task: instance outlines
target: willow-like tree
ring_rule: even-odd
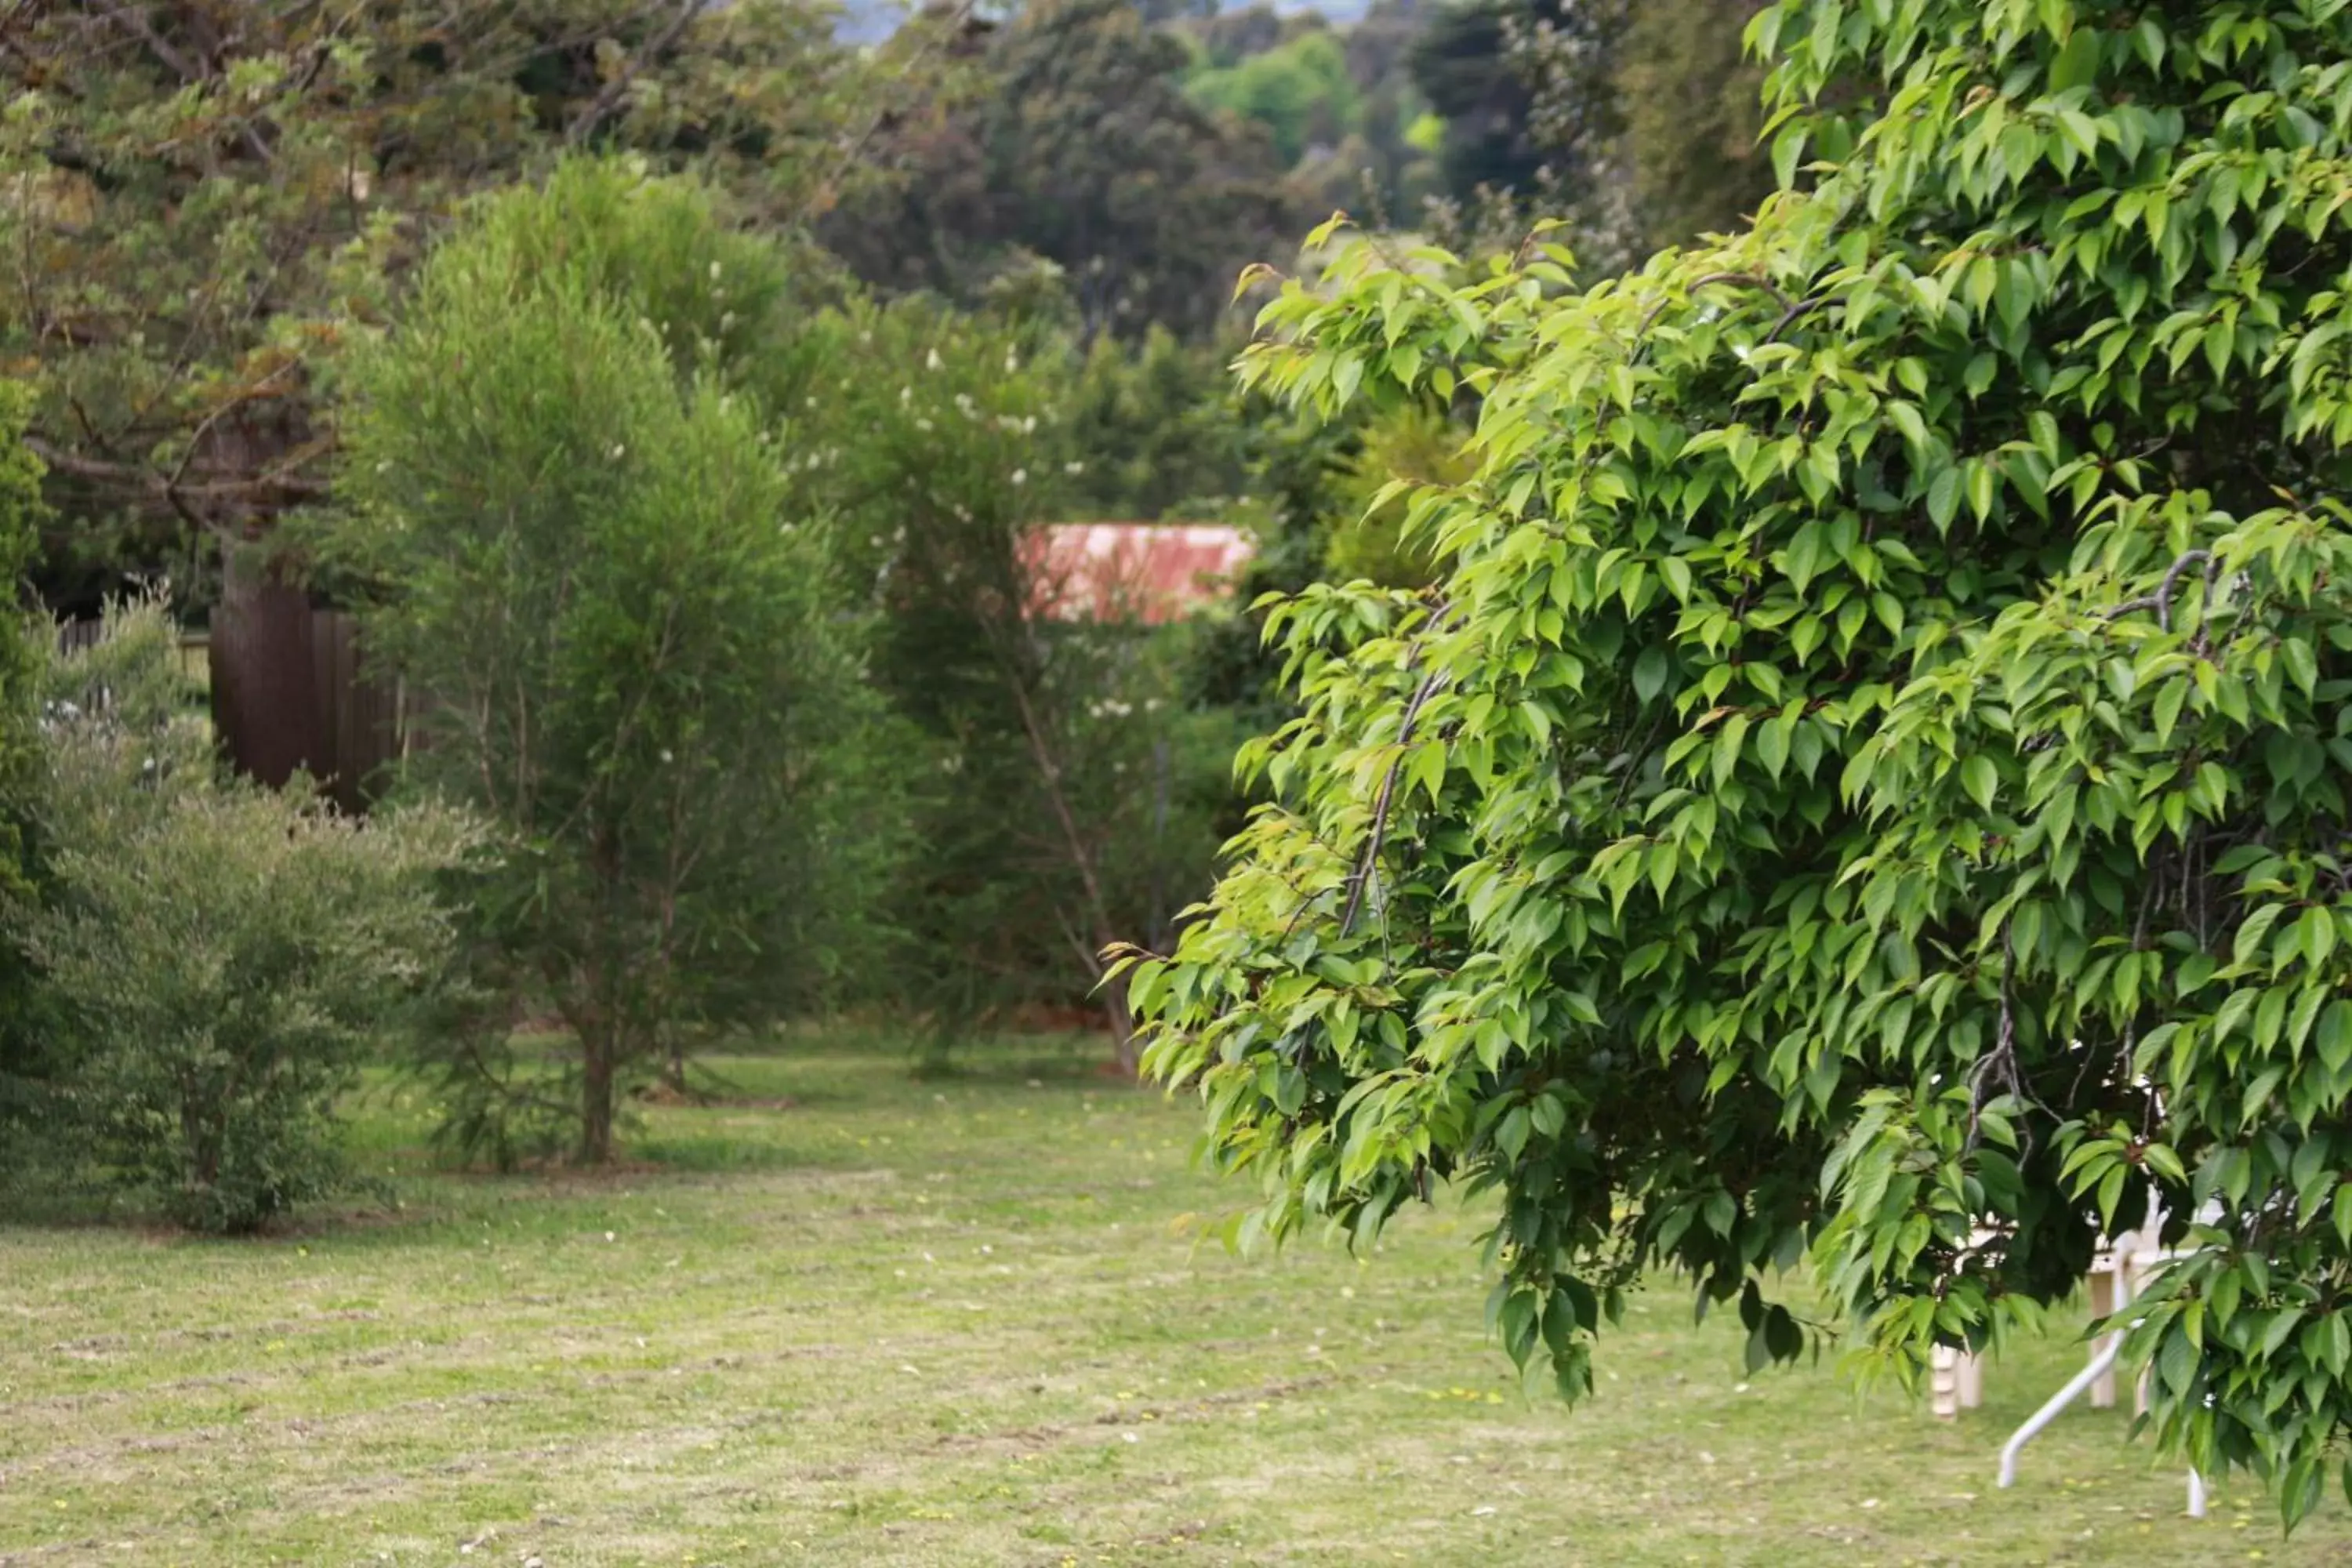
[[[1238,841],[1238,863],[1170,957],[1139,957],[1129,975],[1156,1072],[1206,1097],[1215,1157],[1266,1183],[1253,1232],[1329,1221],[1364,1237],[1436,1178],[1495,1194],[1493,1320],[1509,1353],[1574,1397],[1590,1388],[1594,1341],[1639,1278],[1663,1268],[1742,1307],[1758,1360],[1799,1354],[1808,1334],[1769,1290],[1774,1268],[1807,1258],[1866,1359],[1908,1373],[1939,1343],[1980,1346],[2073,1289],[2096,1241],[2161,1205],[2172,1260],[2135,1309],[2127,1354],[2153,1370],[2154,1432],[2208,1471],[2247,1466],[2274,1484],[2290,1521],[2314,1507],[2352,1431],[2352,886],[2345,773],[2352,765],[2352,11],[2340,0],[2150,6],[2062,0],[1787,0],[1761,15],[1780,186],[1748,232],[1581,291],[1541,245],[1461,289],[1370,244],[1269,308],[1248,378],[1328,410],[1382,382],[1476,395],[1475,477],[1411,500],[1442,573],[1423,594],[1311,589],[1276,616],[1304,714],[1251,754],[1276,797]]]
[[[499,855],[473,898],[487,975],[500,994],[560,1014],[577,1044],[562,1093],[506,1054],[499,1021],[456,1051],[458,1132],[506,1153],[515,1110],[560,1107],[585,1162],[610,1155],[617,1096],[672,1053],[679,1031],[758,1023],[823,1000],[830,980],[868,945],[859,925],[896,829],[893,786],[869,762],[888,740],[858,669],[857,619],[838,594],[828,539],[787,469],[815,455],[786,453],[756,392],[790,356],[780,310],[790,283],[782,252],[722,223],[707,188],[576,161],[541,187],[500,195],[430,258],[402,323],[352,360],[344,517],[325,541],[329,558],[374,587],[366,622],[374,653],[425,697],[410,783],[467,803],[500,830]]]

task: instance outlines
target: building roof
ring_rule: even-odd
[[[1097,522],[1051,525],[1030,535],[1028,556],[1037,580],[1035,609],[1057,619],[1108,619],[1132,616],[1149,624],[1162,624],[1213,606],[1223,599],[1255,553],[1255,541],[1246,531],[1233,526],[1176,523]]]

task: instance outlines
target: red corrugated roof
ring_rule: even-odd
[[[1035,610],[1059,619],[1133,617],[1158,625],[1208,608],[1223,598],[1254,553],[1255,542],[1244,530],[1224,525],[1100,522],[1042,527],[1030,536],[1027,555],[1037,583]]]

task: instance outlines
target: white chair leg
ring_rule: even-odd
[[[1976,1352],[1963,1352],[1959,1358],[1957,1373],[1957,1395],[1960,1409],[1977,1409],[1982,1405],[1983,1379],[1983,1359]]]
[[[1931,1352],[1931,1411],[1937,1419],[1956,1420],[1959,1405],[1958,1392],[1960,1352],[1953,1347],[1936,1345]]]
[[[2116,1310],[2116,1280],[2113,1272],[2102,1272],[2092,1274],[2089,1279],[2090,1311],[2095,1320],[2105,1317]],[[2116,1384],[2111,1368],[2093,1382],[2088,1392],[2091,1405],[2095,1408],[2111,1408],[2116,1404]],[[2095,1342],[2091,1350],[2091,1357],[2095,1360],[2100,1345]]]

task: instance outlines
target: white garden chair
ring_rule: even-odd
[[[2138,1295],[2147,1277],[2176,1255],[2162,1247],[2159,1235],[2163,1215],[2153,1210],[2142,1228],[2110,1238],[2094,1258],[2085,1280],[2093,1316],[2105,1319],[2123,1310]],[[2004,1489],[2014,1485],[2019,1458],[2026,1445],[2086,1391],[2095,1408],[2110,1408],[2117,1402],[2115,1371],[2126,1333],[2120,1327],[2094,1344],[2085,1367],[2013,1433],[2001,1449],[1998,1484]],[[1956,1419],[1960,1410],[1979,1407],[1982,1395],[1981,1357],[1955,1348],[1937,1346],[1931,1363],[1931,1409],[1938,1419]],[[2205,1518],[2208,1506],[2202,1477],[2192,1468],[2188,1478],[2188,1515]],[[2146,1413],[2149,1394],[2145,1373],[2136,1387],[2136,1413]],[[1979,1233],[1974,1239],[1979,1246],[1990,1239],[1990,1233]]]

